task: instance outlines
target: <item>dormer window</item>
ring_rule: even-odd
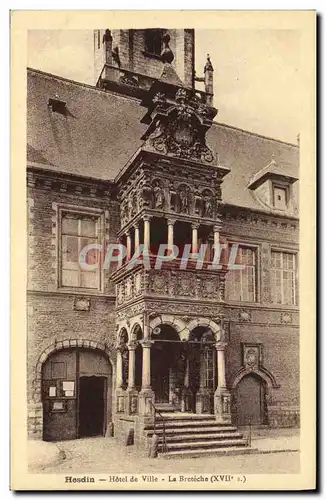
[[[294,213],[296,204],[294,198],[294,191],[293,184],[298,180],[292,165],[284,163],[277,164],[273,156],[271,161],[268,165],[257,172],[250,180],[248,187],[253,193],[256,199],[265,206],[278,212]]]
[[[146,30],[145,31],[145,54],[149,56],[160,57],[162,49],[162,36],[165,30],[161,29],[148,29]]]

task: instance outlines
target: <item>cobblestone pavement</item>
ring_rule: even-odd
[[[123,473],[188,473],[267,473],[298,473],[300,469],[300,453],[293,451],[289,452],[265,453],[261,454],[226,456],[209,456],[197,458],[166,458],[160,457],[153,459],[141,455],[132,447],[123,447],[113,438],[89,438],[58,443],[46,443],[50,447],[56,446],[65,453],[66,458],[58,463],[41,464],[35,461],[30,464],[30,472],[47,473],[93,474],[98,473],[112,474]],[[252,446],[255,447],[255,440],[253,440]],[[273,450],[281,450],[277,446]]]

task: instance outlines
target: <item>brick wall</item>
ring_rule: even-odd
[[[78,208],[98,209],[103,211],[105,222],[105,238],[114,243],[116,236],[120,224],[118,204],[109,198],[84,196],[80,191],[74,195],[49,189],[30,187],[28,191],[29,235],[27,310],[28,343],[27,386],[28,410],[28,429],[31,437],[38,438],[42,437],[42,413],[40,375],[38,367],[54,345],[69,346],[69,341],[91,343],[113,351],[110,357],[114,362],[115,326],[115,290],[110,278],[113,269],[103,271],[104,284],[102,292],[96,290],[79,293],[78,289],[58,289],[57,272],[57,219],[56,204],[72,205]],[[80,310],[79,301],[82,297],[84,310]]]
[[[28,193],[28,201],[29,219],[28,230],[29,234],[28,247],[29,251],[28,260],[28,290],[57,291],[58,287],[57,272],[57,211],[56,206],[61,204],[76,206],[76,210],[84,208],[90,208],[102,210],[105,220],[104,240],[112,242],[116,242],[116,235],[120,224],[118,203],[107,199],[88,198],[76,193],[76,195],[59,193],[51,190],[33,188],[29,188]],[[111,269],[103,271],[103,294],[114,294],[115,292],[113,285],[109,278],[113,270],[113,266]]]
[[[145,46],[145,30],[132,30],[132,36],[130,36],[129,30],[112,30],[113,48],[118,46],[119,50],[119,55],[121,63],[121,67],[142,74],[155,78],[159,78],[163,70],[163,64],[159,59],[148,56],[144,54]],[[171,39],[169,45],[174,55],[174,60],[172,64],[178,75],[187,85],[192,86],[193,64],[194,66],[193,55],[193,42],[194,44],[193,30],[184,30],[168,29]]]
[[[256,245],[258,258],[257,267],[257,282],[258,294],[257,303],[235,303],[229,302],[227,309],[227,316],[230,321],[229,341],[226,356],[226,366],[228,386],[231,387],[236,373],[243,367],[242,352],[242,343],[255,344],[261,344],[263,353],[263,365],[274,378],[279,387],[270,389],[268,396],[268,421],[270,426],[295,426],[299,424],[300,371],[299,316],[298,306],[277,305],[271,303],[271,248],[278,248],[298,251],[298,232],[296,223],[285,219],[273,220],[273,218],[262,220],[252,212],[248,217],[239,215],[228,219],[225,224],[225,237],[230,241],[235,241],[239,243]]]

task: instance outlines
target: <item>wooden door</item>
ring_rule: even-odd
[[[43,440],[48,441],[56,441],[74,439],[82,436],[95,435],[105,435],[107,424],[111,419],[112,373],[111,366],[107,358],[99,351],[80,349],[67,349],[52,354],[45,362],[42,369],[43,430]]]
[[[263,405],[264,401],[264,385],[260,378],[254,374],[250,374],[243,378],[238,385],[237,390],[237,405],[238,425],[258,425],[263,424],[264,416],[264,409]]]
[[[43,418],[43,439],[46,441],[53,441],[73,439],[77,438],[77,429],[76,425],[77,415],[77,398],[76,375],[76,352],[71,350],[60,351],[50,356],[43,366],[42,375]]]

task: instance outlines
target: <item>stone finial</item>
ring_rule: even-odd
[[[170,36],[168,32],[166,32],[162,37],[162,42],[163,40],[164,47],[161,53],[161,59],[163,63],[166,63],[171,64],[174,59],[174,55],[172,51],[169,46],[170,38]]]
[[[271,155],[271,162],[272,164],[276,164],[275,158],[275,154],[273,152]]]
[[[112,38],[111,31],[112,30],[106,29],[104,34],[103,37],[103,43],[108,42],[112,42]]]
[[[214,71],[210,58],[210,56],[211,55],[207,54],[207,59],[204,69],[204,73],[206,73],[206,71]]]

